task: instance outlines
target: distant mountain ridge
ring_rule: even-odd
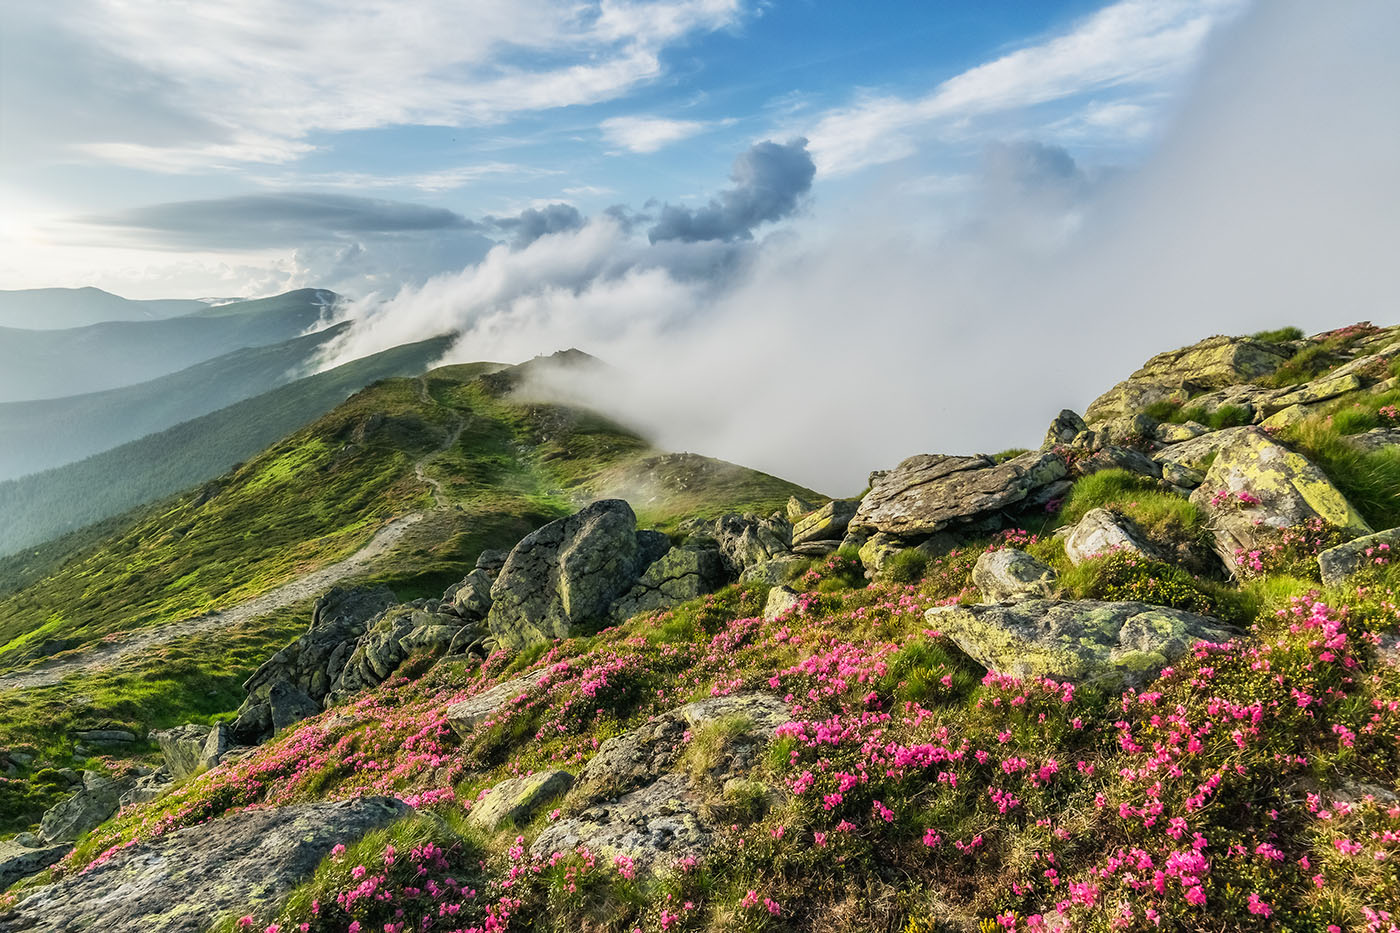
[[[92,287],[77,288],[46,288],[11,290],[0,290],[0,326],[36,330],[68,329],[106,322],[157,320],[195,313],[207,307],[208,302],[192,299],[132,300]]]

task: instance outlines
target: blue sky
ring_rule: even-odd
[[[9,207],[0,226],[0,287],[95,284],[135,298],[262,294],[317,284],[359,295],[459,270],[520,228],[489,223],[561,203],[592,217],[617,204],[648,218],[667,204],[700,207],[727,186],[734,161],[760,141],[806,139],[816,175],[795,209],[762,221],[745,236],[791,226],[821,231],[883,191],[928,201],[927,218],[952,217],[996,146],[1033,145],[1092,177],[1137,163],[1151,150],[1210,39],[1238,17],[1243,0],[1123,0],[1119,2],[831,3],[808,0],[659,0],[653,3],[532,0],[300,2],[249,0],[236,4],[119,3],[114,0],[61,0],[6,8],[0,82],[0,196]]]

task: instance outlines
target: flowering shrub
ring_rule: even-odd
[[[1343,542],[1345,538],[1342,532],[1319,517],[1315,517],[1302,524],[1282,529],[1266,529],[1261,527],[1256,537],[1257,547],[1236,549],[1235,560],[1241,576],[1250,578],[1279,573],[1306,579],[1317,579],[1319,571],[1316,559],[1318,554]]]
[[[1178,566],[1147,558],[1134,552],[1117,549],[1086,561],[1066,575],[1063,583],[1079,598],[1140,601],[1207,615],[1234,616],[1233,607],[1223,605],[1200,581]]]

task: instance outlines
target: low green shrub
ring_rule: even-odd
[[[883,570],[884,575],[889,579],[897,583],[913,584],[922,580],[929,563],[929,556],[915,548],[906,548],[893,556]]]
[[[1117,601],[1138,601],[1236,621],[1250,621],[1257,610],[1255,601],[1237,596],[1237,592],[1223,587],[1213,587],[1177,566],[1126,551],[1115,551],[1086,561],[1060,575],[1060,583],[1063,591],[1077,598]]]
[[[1303,339],[1305,335],[1301,329],[1295,326],[1290,326],[1272,330],[1261,331],[1251,335],[1253,339],[1268,343],[1285,343]]]

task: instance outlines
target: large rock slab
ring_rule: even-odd
[[[978,559],[972,571],[972,581],[982,595],[984,602],[1005,602],[1036,598],[1047,598],[1052,594],[1057,578],[1056,571],[1025,552],[1014,548],[1000,548],[983,554]]]
[[[644,553],[637,537],[635,515],[625,500],[598,501],[569,517],[552,522],[530,534],[513,549],[491,589],[492,604],[487,623],[501,645],[516,648],[572,636],[582,626],[603,621],[612,603],[630,590],[643,570]]]
[[[56,863],[74,848],[72,844],[67,842],[48,845],[42,843],[35,847],[26,846],[12,840],[2,840],[0,844],[0,892],[17,881],[43,870]],[[0,915],[0,929],[3,929],[3,915]]]
[[[1364,536],[1323,551],[1317,557],[1322,582],[1327,585],[1339,585],[1363,569],[1389,567],[1400,563],[1400,528],[1393,528],[1373,534]]]
[[[1217,552],[1230,570],[1238,570],[1238,554],[1256,549],[1267,532],[1294,526],[1316,518],[1352,537],[1368,534],[1373,530],[1321,470],[1305,458],[1271,439],[1262,429],[1246,427],[1217,449],[1217,455],[1200,486],[1192,493],[1191,501],[1208,514]],[[1241,492],[1260,501],[1253,503],[1240,500]]]
[[[505,780],[492,787],[485,797],[475,802],[467,817],[468,822],[490,832],[506,826],[523,826],[546,804],[567,792],[574,784],[574,775],[561,770],[546,770],[531,775]]]
[[[999,464],[984,456],[963,457],[923,454],[907,459],[892,471],[871,475],[872,485],[851,522],[851,528],[916,539],[1020,504],[1035,491],[1065,477],[1069,471],[1064,456],[1053,450],[1026,453]]]
[[[613,604],[609,614],[616,621],[623,621],[639,613],[670,607],[711,592],[721,587],[728,580],[723,559],[718,549],[684,547],[671,549],[648,567],[629,592]]]
[[[717,829],[703,816],[703,796],[692,780],[684,774],[670,773],[609,803],[587,809],[576,816],[558,821],[542,831],[530,847],[531,855],[546,858],[556,852],[572,854],[580,845],[605,858],[621,854],[631,858],[638,872],[650,873],[670,867],[683,857],[699,858],[713,847]]]
[[[296,885],[307,879],[335,844],[348,844],[412,811],[404,803],[389,798],[369,797],[354,800],[242,811],[117,851],[108,861],[86,872],[37,889],[7,914],[0,914],[0,930],[15,931],[130,933],[201,933],[218,922],[277,905]]]
[[[1108,686],[1142,686],[1200,641],[1220,642],[1240,634],[1239,630],[1217,619],[1140,602],[1121,602],[1032,600],[1009,605],[935,607],[925,614],[926,622],[953,640],[963,651],[991,671],[1021,678],[1050,678]]]
[[[1292,355],[1289,348],[1248,338],[1215,336],[1186,347],[1154,356],[1141,368],[1093,402],[1085,413],[1086,420],[1092,422],[1140,412],[1153,403],[1187,395],[1193,391],[1223,388],[1249,382],[1276,371]]]
[[[804,543],[818,541],[839,541],[844,535],[859,506],[860,499],[833,499],[815,511],[798,519],[793,526],[791,539],[794,546]]]
[[[514,701],[531,690],[546,673],[541,669],[501,683],[491,688],[448,707],[446,717],[449,726],[462,738],[469,738],[479,724],[505,705]]]

